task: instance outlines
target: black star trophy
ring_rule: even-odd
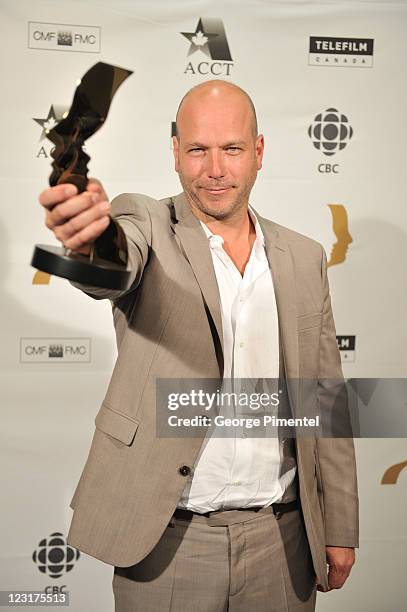
[[[65,183],[73,183],[80,193],[86,190],[89,157],[83,150],[84,142],[98,130],[106,120],[112,99],[121,84],[133,72],[128,70],[99,61],[87,71],[77,87],[69,113],[53,128],[46,132],[48,138],[55,146],[51,154],[53,161],[52,166],[53,170],[49,178],[50,186]],[[104,258],[104,254],[110,255],[109,249],[103,248],[98,249],[96,240],[96,248],[92,247],[90,257],[63,248],[40,244],[35,246],[31,265],[39,270],[80,283],[111,289],[127,289],[130,275],[122,258],[118,257]],[[105,233],[113,241],[118,231],[118,225],[112,220]],[[112,253],[117,251],[111,249]]]

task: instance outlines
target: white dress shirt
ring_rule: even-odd
[[[223,248],[223,237],[212,233],[205,224],[201,224],[208,238],[220,296],[224,349],[224,390],[237,390],[239,379],[279,379],[279,346],[277,309],[271,273],[265,250],[262,230],[253,211],[249,207],[249,213],[255,226],[256,236],[243,276]],[[257,506],[267,506],[281,499],[284,493],[284,501],[295,499],[297,495],[295,483],[296,463],[294,457],[284,457],[284,471],[282,465],[284,441],[280,441],[278,437],[244,437],[245,433],[237,428],[226,438],[215,434],[204,440],[189,480],[177,506],[202,513],[209,511]]]

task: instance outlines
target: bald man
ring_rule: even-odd
[[[258,134],[255,109],[248,94],[232,83],[215,80],[193,87],[182,99],[177,114],[177,133],[173,140],[175,165],[184,192],[159,201],[139,194],[121,194],[110,204],[100,182],[90,180],[86,191],[78,195],[74,185],[60,185],[44,191],[39,198],[46,211],[46,224],[66,247],[88,256],[92,248],[101,255],[125,263],[131,274],[131,286],[127,291],[115,291],[75,284],[92,298],[111,300],[119,354],[106,395],[95,421],[96,427],[89,455],[71,503],[74,512],[68,539],[69,544],[114,566],[113,586],[116,612],[248,611],[303,612],[315,610],[316,592],[341,588],[350,573],[358,543],[358,503],[353,439],[245,437],[236,432],[231,436],[159,437],[156,432],[156,384],[158,379],[283,380],[302,378],[341,379],[342,374],[329,295],[325,254],[320,244],[260,216],[249,203],[250,193],[262,164],[265,138]],[[297,408],[294,396],[290,397],[293,413]]]

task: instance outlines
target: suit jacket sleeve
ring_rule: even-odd
[[[358,532],[359,528],[358,517],[358,500],[356,466],[354,444],[351,433],[345,437],[327,437],[317,438],[316,447],[316,460],[318,484],[322,498],[325,523],[325,541],[327,546],[358,547]],[[346,390],[344,384],[340,356],[336,340],[336,333],[331,304],[327,274],[327,261],[324,249],[322,249],[322,262],[321,269],[323,289],[323,302],[322,325],[320,344],[320,355],[318,397],[320,411],[327,409],[327,398],[334,387],[332,395],[338,399],[338,387],[340,396],[339,407],[342,413],[339,417],[342,425],[348,433],[352,430],[347,426],[348,420],[348,407]]]
[[[121,194],[112,200],[111,207],[111,213],[114,220],[122,228],[127,245],[127,268],[131,273],[131,282],[128,290],[113,290],[72,282],[70,283],[95,299],[109,299],[114,300],[134,290],[139,284],[145,267],[147,263],[152,240],[151,219],[149,211],[149,204],[151,199],[146,196],[135,194]]]

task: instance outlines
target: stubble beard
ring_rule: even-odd
[[[240,213],[238,211],[247,210],[248,203],[250,194],[255,181],[257,172],[247,181],[241,191],[236,188],[236,194],[228,204],[221,208],[217,207],[215,202],[213,207],[207,204],[204,200],[199,197],[199,190],[191,187],[189,183],[185,179],[181,171],[178,171],[180,181],[191,207],[198,209],[206,218],[210,218],[206,220],[214,219],[219,221],[232,218]]]

